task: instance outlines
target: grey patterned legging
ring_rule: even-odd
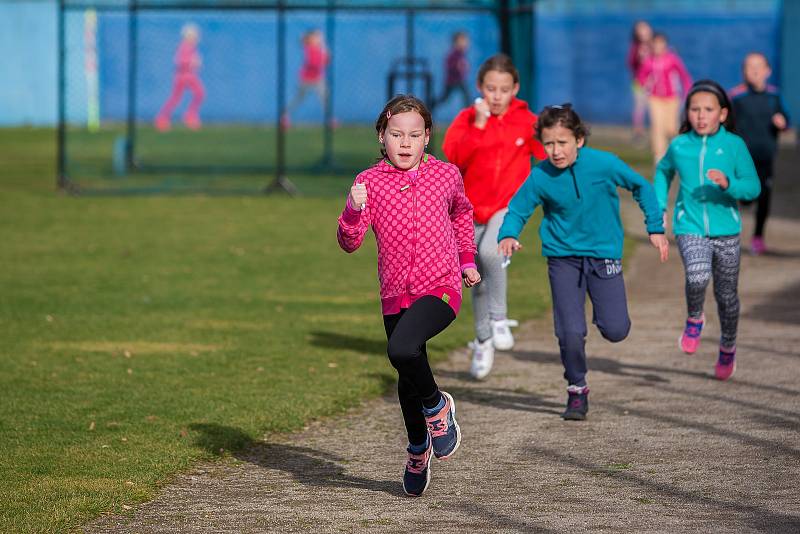
[[[715,298],[717,303],[721,329],[720,346],[733,347],[736,341],[740,305],[737,291],[740,260],[740,240],[738,235],[708,238],[692,235],[677,235],[677,242],[681,257],[684,264],[686,281],[685,290],[689,317],[697,319],[702,316],[706,289],[713,274],[713,285]]]

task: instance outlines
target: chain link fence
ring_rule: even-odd
[[[481,61],[501,48],[501,22],[493,2],[397,2],[243,2],[111,0],[83,2],[64,0],[61,5],[60,170],[61,185],[83,193],[191,192],[258,192],[269,186],[312,193],[325,188],[323,175],[348,174],[371,165],[379,151],[372,124],[390,93],[413,92],[435,106],[435,119],[442,128],[476,95],[475,74]],[[466,90],[445,98],[445,61],[458,31],[468,36]]]

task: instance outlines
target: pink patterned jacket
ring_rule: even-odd
[[[384,160],[359,174],[353,182],[366,184],[368,198],[365,208],[361,210],[347,204],[339,219],[337,237],[341,248],[349,253],[359,248],[370,225],[376,237],[378,256],[378,273],[383,314],[388,315],[398,313],[422,296],[433,295],[449,304],[458,314],[462,297],[462,269],[474,266],[476,247],[474,243],[473,209],[464,192],[463,182],[457,167],[426,154],[416,172],[401,171]]]

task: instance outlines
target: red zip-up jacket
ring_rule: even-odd
[[[458,166],[463,176],[466,193],[474,209],[474,221],[485,225],[496,212],[507,207],[510,200],[531,172],[531,156],[543,160],[546,156],[542,145],[535,137],[536,115],[530,111],[525,101],[514,98],[503,116],[490,116],[483,130],[474,126],[475,112],[474,106],[464,109],[456,117],[446,132],[443,144],[443,151],[449,161]]]
[[[388,315],[398,313],[422,296],[433,295],[445,301],[458,314],[462,296],[462,269],[475,266],[474,228],[472,222],[472,206],[465,195],[461,175],[455,166],[426,155],[415,172],[401,171],[384,160],[356,176],[354,184],[364,183],[367,189],[367,202],[363,211],[347,205],[338,220],[337,239],[342,249],[349,253],[359,248],[370,225],[376,237],[378,257],[378,273],[383,314]]]

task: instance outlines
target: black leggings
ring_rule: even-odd
[[[773,164],[772,160],[754,160],[755,166],[760,181],[761,189],[760,194],[756,201],[757,202],[754,235],[756,237],[763,237],[766,220],[769,214],[770,207],[773,172]],[[753,201],[745,201],[743,205],[749,205]]]
[[[456,317],[452,308],[439,298],[432,296],[425,296],[414,302],[410,308],[401,310],[398,314],[384,316],[384,323],[388,340],[387,353],[391,363],[398,370],[398,396],[409,440],[413,445],[426,442],[427,428],[422,410],[423,406],[434,407],[439,400],[440,394],[428,361],[426,342],[444,330]]]

